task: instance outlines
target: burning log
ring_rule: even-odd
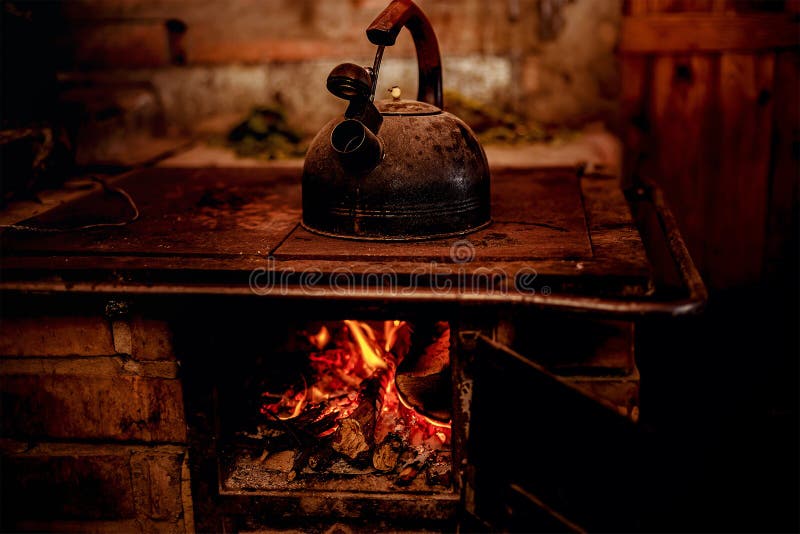
[[[299,427],[303,427],[312,423],[313,423],[323,416],[327,410],[327,405],[324,403],[309,404],[305,408],[297,417],[290,419],[281,419],[284,421],[292,421],[290,423]]]
[[[395,380],[399,397],[408,407],[437,421],[445,423],[451,418],[450,355],[450,331],[448,322],[438,322],[434,323],[422,323],[417,325],[411,338],[412,347],[411,351],[398,367]]]
[[[432,459],[433,457],[432,451],[428,449],[424,449],[412,459],[404,464],[395,480],[395,485],[402,487],[410,485],[420,472],[424,470]]]
[[[316,438],[327,433],[333,429],[337,422],[337,414],[334,412],[327,414],[318,420],[312,422],[300,429],[301,432],[309,436]]]
[[[303,448],[295,454],[291,468],[287,476],[288,481],[294,481],[308,463],[311,455],[313,446],[308,446]]]
[[[332,441],[330,437],[322,438],[318,441],[302,448],[295,456],[293,464],[288,476],[288,480],[291,481],[299,477],[303,469],[307,466],[316,471],[322,471],[331,465],[336,453],[332,447]]]
[[[412,347],[403,367],[397,374],[405,374],[404,370],[417,376],[426,375],[439,372],[449,365],[450,333],[449,323],[445,321],[431,323],[417,323],[411,336]]]
[[[400,461],[402,455],[409,454],[410,444],[410,429],[406,421],[395,412],[381,421],[382,428],[376,435],[384,435],[384,437],[376,446],[373,455],[373,467],[380,471],[389,472],[394,471]],[[397,404],[396,396],[393,403]]]
[[[292,472],[302,470],[309,458],[313,449],[319,444],[321,437],[333,429],[337,422],[337,412],[329,411],[327,405],[321,404],[307,407],[305,412],[293,419],[281,419],[273,416],[272,424],[275,428],[280,428],[284,431],[276,435],[265,436],[259,440],[263,451],[257,462],[263,463],[270,455],[292,449],[299,450],[295,456],[294,464],[299,467],[290,471],[290,480],[294,479]],[[249,438],[251,442],[256,440]]]
[[[382,390],[380,376],[374,376],[384,374],[377,372],[372,377],[364,382],[357,408],[346,418],[342,420],[333,438],[332,447],[335,451],[352,460],[360,460],[367,456],[372,451],[374,444],[374,433],[379,411],[380,397]]]
[[[391,384],[396,366],[396,358],[388,349],[381,358],[378,354],[370,349],[362,329],[354,321],[345,321],[361,347],[362,357],[371,354],[376,365],[372,376],[363,382],[357,408],[350,416],[342,420],[335,434],[332,447],[336,451],[354,461],[367,460],[372,452],[375,444],[375,431],[387,389]]]
[[[401,434],[394,432],[390,432],[380,444],[375,449],[373,456],[373,465],[377,470],[387,472],[393,471],[396,467],[400,456],[407,447],[407,440]]]

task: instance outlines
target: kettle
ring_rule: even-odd
[[[367,38],[378,48],[371,68],[345,63],[334,68],[327,79],[327,90],[348,103],[344,115],[327,123],[311,142],[304,163],[302,182],[303,226],[311,232],[336,237],[365,240],[388,240],[407,241],[465,234],[490,225],[490,175],[485,153],[473,132],[463,121],[443,110],[441,59],[437,39],[429,20],[415,3],[409,0],[393,0],[367,29]],[[399,99],[380,101],[374,99],[384,47],[393,45],[403,26],[411,32],[415,46],[419,72],[417,101]]]

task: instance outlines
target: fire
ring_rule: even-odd
[[[296,403],[290,415],[284,415],[278,414],[277,416],[279,419],[286,420],[294,418],[301,414],[306,403],[306,393],[305,391],[296,399]]]
[[[403,399],[401,395],[397,395],[398,400],[402,406],[416,416],[420,418],[428,424],[434,427],[450,429],[451,427],[451,422],[446,423],[440,422],[430,418],[418,412]]]
[[[261,413],[285,421],[300,418],[307,424],[312,417],[314,422],[333,417],[334,427],[327,427],[315,436],[320,438],[335,431],[340,422],[348,418],[360,404],[365,381],[369,379],[378,379],[381,387],[376,407],[375,444],[391,433],[403,428],[411,445],[438,449],[450,441],[450,425],[430,418],[416,411],[404,401],[398,393],[394,382],[395,370],[409,348],[410,327],[404,320],[384,321],[382,326],[355,320],[345,320],[337,328],[333,322],[321,327],[316,333],[305,333],[306,337],[316,351],[309,353],[309,373],[282,394],[265,392]]]
[[[406,324],[405,321],[393,320],[395,321],[384,321],[384,334],[385,344],[384,348],[385,352],[391,351],[397,340],[397,334],[400,328],[401,328]]]
[[[352,320],[346,320],[344,321],[357,344],[365,367],[372,370],[379,369],[386,369],[387,365],[376,345],[374,331],[365,323]]]
[[[326,326],[323,325],[317,334],[312,335],[308,336],[309,340],[318,350],[322,350],[329,343],[331,338],[330,333]]]
[[[262,407],[261,413],[266,414],[270,413],[281,420],[287,420],[295,418],[301,414],[306,406],[309,388],[303,376],[303,387],[301,391],[295,392],[293,388],[289,389],[280,399],[277,403],[268,404]],[[270,395],[264,394],[265,397]]]

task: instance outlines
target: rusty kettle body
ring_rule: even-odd
[[[367,30],[367,37],[379,47],[372,68],[347,63],[337,66],[328,77],[327,86],[332,93],[350,102],[343,116],[332,120],[314,138],[305,159],[302,182],[303,204],[303,226],[313,232],[352,239],[411,240],[464,234],[488,225],[490,221],[490,176],[485,154],[474,134],[464,122],[442,109],[441,63],[435,35],[425,15],[410,0],[394,0]],[[405,100],[373,101],[384,46],[393,45],[400,29],[405,26],[410,30],[416,46],[419,69],[418,101]]]

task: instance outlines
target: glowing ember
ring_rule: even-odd
[[[436,427],[450,429],[451,425],[450,423],[444,423],[437,421],[415,411],[413,407],[407,404],[400,395],[397,395],[398,400],[405,410],[407,410],[415,416],[420,418],[430,425]]]

